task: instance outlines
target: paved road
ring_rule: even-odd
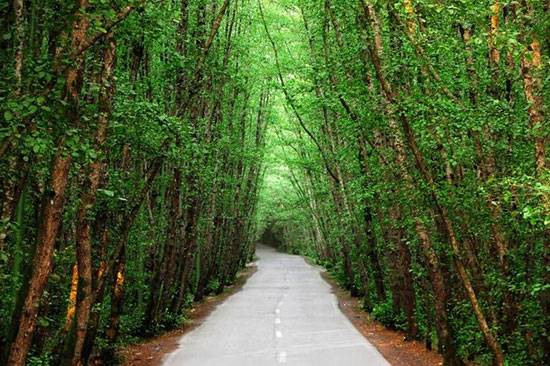
[[[250,278],[242,289],[216,308],[203,324],[182,338],[178,350],[167,356],[163,366],[268,366],[272,365],[319,366],[383,366],[389,364],[381,355],[353,326],[338,307],[336,298],[331,292],[330,286],[320,277],[319,270],[308,264],[301,257],[278,253],[268,247],[257,247],[258,271]]]

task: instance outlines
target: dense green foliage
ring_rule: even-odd
[[[448,2],[428,1],[282,1],[265,9],[268,29],[274,41],[287,91],[286,109],[276,109],[278,121],[269,132],[267,170],[260,203],[261,214],[276,223],[272,230],[285,240],[286,250],[311,256],[333,271],[342,284],[364,299],[364,307],[386,325],[405,331],[408,337],[421,339],[446,355],[446,364],[460,364],[462,360],[481,364],[500,363],[483,332],[464,284],[470,285],[497,349],[509,365],[540,365],[548,362],[548,321],[549,179],[547,155],[536,155],[537,145],[543,149],[548,146],[549,57],[549,22],[548,7],[541,2],[473,1]],[[536,99],[529,97],[530,77],[537,78]],[[442,339],[444,326],[450,334],[448,345]],[[537,56],[542,58],[536,70],[529,69]],[[466,270],[466,281],[459,275],[458,264]],[[456,237],[457,249],[453,250],[449,233]],[[540,39],[540,54],[535,54],[533,46]],[[436,286],[438,271],[444,282]],[[389,94],[382,83],[393,89]]]
[[[253,254],[253,244],[266,227],[289,252],[308,255],[328,267],[377,319],[443,353],[446,365],[479,364],[540,365],[550,362],[550,293],[549,274],[550,178],[547,155],[548,136],[550,11],[546,1],[326,0],[128,0],[104,1],[13,0],[1,4],[0,101],[0,314],[0,361],[11,365],[86,364],[92,359],[114,362],[117,345],[180,325],[190,303],[210,293],[220,293]]]
[[[269,115],[269,88],[267,75],[249,65],[261,65],[263,61],[251,52],[256,41],[249,14],[241,9],[252,5],[240,2],[193,1],[136,2],[128,15],[122,14],[128,4],[107,2],[25,1],[21,20],[13,15],[17,2],[2,5],[3,51],[1,55],[2,124],[1,197],[3,212],[0,251],[0,286],[5,296],[0,297],[0,348],[5,363],[18,331],[26,325],[21,317],[24,298],[37,289],[28,284],[39,272],[37,262],[51,256],[53,269],[45,269],[47,281],[41,299],[27,364],[50,364],[86,362],[91,352],[113,362],[112,352],[118,343],[178,326],[185,318],[185,307],[208,293],[220,293],[252,255],[250,247],[255,235],[254,212],[263,152],[263,137]],[[51,255],[44,252],[46,239],[40,231],[50,215],[44,208],[62,196],[58,231],[51,220],[46,231],[55,231]],[[75,53],[75,25],[84,18],[88,23],[85,38],[95,40],[80,61]],[[92,292],[91,312],[79,321],[79,309],[85,308],[86,282],[91,279],[77,274],[86,270],[86,259],[91,267]],[[71,158],[69,175],[63,179],[55,169],[58,159]],[[18,42],[22,42],[22,73],[15,70]],[[66,180],[66,192],[61,194],[53,179]],[[105,139],[100,137],[102,118],[109,120]],[[85,239],[80,236],[85,229],[90,233],[87,260]],[[105,68],[113,57],[117,60],[111,76]],[[71,73],[77,74],[77,86],[69,84]],[[22,22],[23,37],[18,40],[18,22]],[[84,344],[76,357],[78,337]],[[79,322],[88,332],[78,334]],[[94,190],[92,180],[94,173],[98,180]]]

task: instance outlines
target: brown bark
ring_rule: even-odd
[[[104,37],[111,34],[111,30],[128,17],[137,7],[136,5],[128,5],[122,8],[121,8],[112,21],[104,25],[102,30],[92,35],[87,37],[83,37],[81,42],[76,46],[73,45],[72,50],[70,54],[70,58],[76,60],[80,58],[86,51]],[[141,0],[138,4],[142,5],[146,3],[146,0]],[[86,0],[78,0],[82,3],[86,3]],[[87,34],[84,32],[84,36]]]
[[[367,240],[367,254],[372,268],[376,291],[377,299],[381,300],[385,299],[385,291],[382,268],[378,254],[377,247],[377,241],[374,229],[374,222],[371,204],[366,197],[362,203],[363,207],[363,215],[365,235]],[[368,162],[368,157],[362,131],[358,132],[358,138],[359,152],[358,157],[364,181],[364,191],[367,192],[369,188],[367,182],[369,173]]]
[[[178,30],[177,50],[180,56],[183,58],[187,57],[187,43],[189,22],[188,19],[188,5],[189,0],[182,0],[180,8],[180,20]],[[179,70],[176,83],[177,87],[176,92],[176,98],[175,96],[176,104],[175,106],[176,110],[181,107],[178,105],[183,102],[185,97],[184,92],[186,90],[188,78],[187,71],[182,69],[183,70]]]
[[[371,209],[368,201],[363,202],[363,220],[364,230],[367,240],[367,256],[373,269],[377,294],[378,298],[383,299],[385,295],[382,272],[378,257],[376,250],[376,237],[374,236]],[[374,144],[370,141],[362,131],[362,123],[358,115],[354,112],[345,98],[338,90],[338,81],[336,77],[336,70],[329,71],[331,83],[339,101],[346,113],[356,124],[359,131],[358,135],[359,161],[364,178],[364,182],[367,182],[368,172],[368,158],[365,145],[366,140],[374,148]],[[343,38],[336,15],[332,8],[331,0],[325,0],[325,9],[328,14],[336,36],[337,44],[341,52],[345,50]],[[325,19],[325,27],[323,35],[323,41],[326,63],[329,68],[330,63],[328,59],[329,55],[329,49],[326,32],[328,23]],[[345,61],[341,63],[348,81],[353,80],[352,73]],[[309,43],[313,54],[313,42],[310,35]],[[323,92],[317,91],[317,97],[324,97]],[[303,14],[305,28],[308,30],[308,25],[305,17]],[[354,233],[355,241],[360,240],[357,233]],[[383,156],[375,149],[381,159],[384,160]],[[417,333],[414,330],[415,326],[411,326],[412,333]],[[324,111],[325,121],[328,112]],[[365,186],[365,193],[369,187]],[[320,85],[316,89],[321,90]],[[324,102],[322,107],[326,109]],[[363,267],[362,261],[359,267]]]
[[[494,247],[498,256],[498,263],[503,276],[508,279],[510,275],[509,271],[508,258],[509,242],[504,230],[499,222],[501,218],[502,214],[501,204],[498,199],[492,192],[488,192],[485,203],[491,219],[490,224]],[[478,132],[471,131],[476,148],[476,152],[479,163],[479,178],[483,183],[495,177],[495,161],[494,154],[490,151],[485,152]],[[470,89],[470,100],[473,106],[476,107],[479,99],[476,91],[477,81],[477,76],[475,72],[473,53],[471,47],[471,41],[472,33],[470,27],[463,27],[461,31],[466,50],[466,63],[472,82]],[[515,315],[519,308],[519,305],[508,289],[504,291],[504,299],[505,321],[508,333],[513,333],[517,324]],[[498,29],[499,15],[499,4],[497,0],[492,7],[493,13],[491,19],[491,34],[494,36]],[[490,63],[495,69],[499,61],[499,52],[494,45],[494,40],[490,40]],[[470,263],[477,262],[474,253],[470,250],[465,250]],[[483,127],[483,134],[486,140],[491,140],[491,135],[487,127]],[[474,279],[477,279],[478,284],[484,287],[481,277],[474,272]],[[493,70],[493,75],[497,75],[497,70]]]
[[[495,39],[497,36],[500,20],[500,5],[499,0],[494,0],[494,1],[491,7],[490,27],[489,34],[489,59],[491,64],[494,68],[498,67],[498,64],[500,60],[500,52],[495,43]]]
[[[12,344],[8,361],[8,365],[19,366],[24,365],[30,346],[36,323],[41,297],[45,288],[51,269],[54,247],[62,217],[63,207],[71,158],[63,156],[59,151],[53,164],[50,184],[51,194],[44,197],[42,213],[42,222],[39,231],[37,249],[33,260],[32,273],[19,321],[17,334]]]
[[[315,62],[315,57],[316,59],[313,36],[310,31],[307,19],[302,8],[301,7],[302,17],[304,22],[304,26],[308,35],[308,39],[314,70],[315,95],[320,101],[325,97],[324,92],[321,86],[321,82],[319,79],[320,71]],[[316,199],[311,193],[306,196],[311,197],[311,211],[314,218],[314,222],[316,227],[315,232],[322,240],[326,244],[322,246],[322,251],[330,258],[335,258],[332,254],[332,248],[326,242],[326,230],[320,230],[325,227],[322,225],[321,216],[318,212],[319,208]],[[325,126],[328,125],[328,109],[325,103],[321,103],[323,122]],[[311,171],[306,170],[305,174],[307,179],[307,183],[309,183],[308,188],[312,191],[314,184],[314,179],[312,176]],[[301,150],[297,150],[300,157],[304,159],[306,158],[305,153]]]
[[[113,244],[113,252],[110,258],[106,258],[106,249],[110,239],[108,228],[104,228],[101,240],[103,256],[95,276],[95,284],[92,296],[92,304],[97,304],[102,302],[109,283],[109,279],[118,278],[118,271],[124,276],[124,270],[120,268],[121,261],[124,262],[124,255],[127,241],[133,224],[137,216],[161,169],[165,156],[158,156],[151,162],[144,175],[144,184],[140,191],[135,195],[125,212],[121,215],[118,226],[115,230],[117,239]],[[97,311],[92,311],[88,325],[82,353],[82,359],[85,364],[92,353],[95,335],[98,330],[100,315]],[[130,146],[126,144],[123,148],[122,159],[120,166],[121,171],[126,174],[128,170],[130,159]],[[115,319],[110,323],[115,325],[112,331],[116,333],[115,338],[119,335]],[[160,150],[162,151],[167,148],[170,139],[166,139],[163,143]],[[107,349],[105,355],[112,355],[114,350]],[[124,286],[123,282],[119,282],[118,286]]]
[[[185,179],[187,186],[186,210],[185,215],[186,222],[183,235],[184,245],[181,252],[182,258],[179,264],[179,275],[177,279],[175,295],[172,300],[171,309],[173,313],[179,311],[183,303],[185,292],[187,288],[189,276],[193,267],[198,239],[196,231],[200,210],[201,199],[199,190],[200,184],[196,175],[195,166],[191,166],[190,170]],[[176,113],[181,116],[185,115],[193,104],[190,120],[191,127],[198,141],[200,140],[198,134],[199,130],[196,124],[200,116],[204,116],[204,101],[195,97],[202,88],[203,76],[202,69],[231,1],[225,0],[220,9],[213,19],[210,29],[210,34],[205,41],[201,35],[204,27],[204,7],[198,8],[199,16],[196,38],[197,47],[202,50],[195,65],[194,71],[184,95],[180,95]],[[186,14],[187,6],[182,6],[182,19],[180,23],[182,32],[187,30]],[[185,53],[185,48],[180,45],[180,51]]]
[[[423,252],[427,263],[431,285],[434,293],[435,316],[436,320],[435,324],[436,330],[440,345],[440,350],[444,358],[444,365],[451,366],[458,366],[463,364],[458,358],[456,354],[456,350],[450,328],[448,317],[447,307],[448,293],[440,266],[439,259],[433,247],[431,240],[425,227],[421,221],[417,219],[416,226],[416,231],[419,237]]]
[[[415,298],[414,289],[410,272],[410,251],[403,239],[401,233],[394,238],[394,240],[397,250],[398,259],[396,265],[399,287],[399,289],[402,294],[402,301],[408,322],[407,333],[412,338],[416,338],[417,328],[414,318]],[[405,182],[409,189],[414,189],[412,178],[407,170],[407,159],[403,142],[399,132],[397,124],[394,118],[390,116],[389,121],[390,128],[393,132],[392,142],[395,153],[396,165],[400,172],[399,175]],[[395,225],[399,226],[403,218],[397,202],[395,202],[390,212],[395,212],[389,216]],[[416,219],[416,228],[422,228],[423,224],[419,220],[418,214],[413,208],[413,215]],[[398,233],[402,229],[397,229]],[[424,228],[424,234],[426,233]]]
[[[367,240],[367,256],[373,269],[373,273],[375,281],[375,286],[378,298],[382,300],[385,296],[382,271],[377,252],[377,241],[374,232],[374,223],[372,217],[372,212],[371,203],[365,198],[362,203],[363,219],[364,232]],[[362,130],[362,124],[358,116],[352,110],[341,94],[338,98],[345,111],[356,124],[359,130],[357,142],[359,151],[358,158],[363,176],[364,192],[368,192],[369,188],[367,182],[369,174],[368,165],[368,155],[366,149],[366,143],[367,139]],[[374,150],[377,154],[382,164],[386,163],[385,157],[376,149]],[[370,140],[368,144],[375,148],[374,144]],[[332,83],[337,83],[334,79]]]
[[[152,324],[156,323],[165,303],[169,301],[172,290],[172,286],[176,275],[178,252],[177,244],[180,239],[179,236],[181,232],[180,228],[181,214],[180,202],[181,182],[181,170],[178,168],[174,168],[172,182],[167,194],[168,204],[168,217],[167,238],[163,253],[152,280],[152,286],[150,303],[148,308],[146,324]]]
[[[57,145],[58,150],[51,169],[50,188],[44,197],[42,217],[38,238],[37,250],[33,262],[33,269],[27,293],[19,321],[19,328],[15,339],[12,344],[8,361],[9,365],[18,366],[23,365],[30,347],[38,313],[39,303],[47,282],[50,273],[54,248],[62,218],[67,184],[70,167],[72,162],[71,155],[65,151],[65,139],[61,136]],[[78,57],[74,65],[68,69],[66,77],[66,97],[69,104],[68,115],[71,125],[75,128],[79,127],[80,118],[78,108],[80,96],[83,57]],[[71,45],[73,49],[79,47],[85,38],[89,23],[86,15],[82,12],[88,5],[87,0],[78,0],[78,9],[72,27],[72,40]]]
[[[404,311],[407,318],[407,336],[413,339],[417,337],[418,329],[414,316],[414,312],[416,301],[412,276],[410,274],[411,258],[411,254],[409,249],[403,238],[404,234],[404,230],[399,227],[403,219],[402,210],[398,202],[394,202],[390,210],[390,216],[393,226],[389,231],[389,235],[394,243],[394,259],[392,264],[394,267],[394,276],[393,281],[395,289],[392,293],[395,309]],[[399,171],[398,176],[404,181],[409,189],[414,189],[411,175],[407,172],[407,159],[403,141],[400,135],[395,132],[399,129],[394,118],[390,116],[389,121],[389,125],[393,133],[391,140],[392,147],[395,152],[395,165]],[[391,115],[391,106],[386,99],[384,103],[385,112]],[[417,228],[423,226],[419,221],[418,215],[415,211],[412,215],[416,218],[417,224]],[[375,34],[376,43],[382,46],[381,35]],[[371,26],[378,27],[379,21],[371,22]],[[379,153],[382,166],[387,164]],[[383,48],[377,49],[378,55],[382,55]]]
[[[360,246],[360,239],[359,232],[356,228],[352,207],[347,196],[345,179],[339,162],[337,156],[337,150],[338,140],[337,131],[333,119],[327,118],[324,122],[324,130],[326,137],[331,160],[331,166],[336,176],[336,180],[331,180],[331,187],[334,203],[338,213],[338,219],[343,227],[348,227],[351,231],[352,236],[351,240],[355,247]],[[348,242],[350,241],[347,237],[343,237],[341,241],[344,269],[347,279],[347,288],[351,291],[353,296],[358,296],[358,290],[355,285],[354,280],[353,268],[351,256],[351,249]],[[363,278],[364,276],[364,271],[360,271]]]
[[[25,34],[24,13],[24,0],[13,0],[13,7],[15,15],[15,59],[14,72],[16,81],[15,84],[15,95],[18,96],[21,94],[22,82],[23,60],[24,56],[24,38]]]
[[[456,355],[456,351],[452,337],[448,320],[447,303],[447,290],[441,270],[439,260],[433,247],[431,238],[429,232],[421,218],[421,214],[417,208],[413,207],[411,213],[414,218],[415,224],[415,230],[421,245],[423,254],[427,261],[432,288],[434,292],[434,302],[436,321],[436,329],[443,354],[447,365],[460,365],[461,363]],[[396,152],[396,162],[399,169],[399,176],[404,182],[408,190],[413,190],[415,189],[412,177],[406,168],[406,157],[403,143],[399,134],[396,134],[393,141]],[[397,127],[395,121],[392,121],[394,131]]]
[[[57,38],[58,34],[54,32],[51,37],[53,41],[50,44],[51,48],[55,50],[54,62],[56,75],[37,94],[41,96],[46,96],[52,91],[57,84],[58,78],[65,74],[67,83],[74,82],[72,74],[73,65],[80,64],[85,52],[100,40],[114,28],[128,17],[137,7],[137,5],[127,5],[118,12],[112,21],[104,25],[102,30],[92,35],[86,36],[88,24],[84,32],[77,30],[79,37],[78,45],[71,42],[70,48],[65,50],[61,47],[56,47],[58,43]],[[0,143],[0,159],[4,156],[13,142],[14,138],[11,134]],[[36,126],[32,120],[33,113],[24,120],[24,125],[21,129],[21,134],[26,131],[32,130]],[[82,8],[81,3],[87,5],[87,0],[76,0],[77,15],[78,9]],[[64,53],[68,53],[70,62],[60,62]],[[146,4],[146,0],[141,0],[140,5]],[[60,39],[66,34],[62,31]]]
[[[192,166],[185,179],[187,183],[187,192],[185,217],[186,221],[183,236],[184,247],[180,251],[181,258],[179,265],[175,295],[172,300],[171,308],[172,312],[178,312],[182,306],[189,279],[194,263],[198,238],[196,230],[200,208],[201,200],[199,190],[200,183],[195,175],[195,170]],[[204,6],[198,9],[199,15],[196,38],[197,45],[202,51],[197,60],[194,70],[184,94],[178,94],[178,103],[176,113],[181,116],[185,115],[192,104],[194,108],[191,112],[191,126],[198,140],[196,122],[199,116],[203,114],[204,103],[195,97],[201,89],[203,78],[202,69],[231,1],[225,0],[217,14],[213,18],[210,28],[210,33],[207,39],[203,40],[202,33],[205,22]],[[187,29],[187,2],[183,2],[181,10],[182,14],[180,25],[180,37],[186,37]],[[183,43],[177,48],[185,57],[186,49]],[[182,76],[180,82],[187,80]]]
[[[75,263],[72,268],[71,285],[70,289],[67,309],[66,314],[65,325],[64,330],[67,334],[70,331],[73,325],[75,313],[76,313],[76,306],[78,287],[78,281],[79,277],[78,272],[78,267]]]
[[[208,221],[205,230],[206,232],[200,260],[199,279],[197,285],[195,301],[199,301],[203,299],[207,285],[213,274],[213,268],[215,261],[214,244],[215,232],[216,228],[215,223],[216,212],[218,197],[217,197],[220,191],[218,180],[216,180],[213,185],[214,185],[210,193],[208,209],[206,211],[205,216]],[[216,171],[218,170],[221,164],[217,164]]]
[[[7,237],[10,233],[10,225],[18,200],[17,190],[20,183],[18,177],[15,176],[19,164],[18,164],[17,160],[21,160],[14,157],[10,157],[8,163],[8,169],[12,172],[14,176],[9,177],[2,182],[0,187],[2,196],[1,196],[0,227],[0,252],[4,249]]]
[[[77,300],[75,343],[72,361],[73,365],[82,365],[81,353],[86,334],[92,301],[92,249],[90,233],[90,224],[89,211],[95,204],[97,191],[104,166],[102,159],[111,110],[111,102],[114,94],[113,73],[116,46],[112,34],[107,34],[106,39],[107,43],[103,57],[103,69],[101,77],[102,88],[99,99],[99,114],[94,149],[98,157],[96,161],[92,162],[88,168],[88,176],[77,214],[77,220],[76,243],[79,280],[79,295]]]
[[[97,277],[97,285],[93,295],[93,304],[99,299],[98,294],[104,291],[105,281],[111,274],[125,249],[128,238],[133,224],[146,198],[149,191],[151,190],[164,162],[165,156],[160,156],[155,158],[148,168],[145,174],[144,185],[134,198],[124,216],[122,221],[116,230],[118,234],[118,239],[114,246],[114,250],[111,258],[102,268],[102,275]],[[161,150],[166,149],[168,142],[168,138],[161,147]]]
[[[184,231],[184,247],[182,252],[180,276],[178,280],[176,295],[173,300],[171,309],[174,313],[178,312],[183,304],[184,297],[187,287],[190,274],[193,268],[197,245],[197,232],[196,228],[198,221],[198,217],[200,213],[200,200],[199,193],[196,188],[197,184],[196,178],[191,174],[186,177],[186,181],[189,192],[186,202],[186,223]]]
[[[528,104],[529,125],[534,142],[535,170],[535,174],[540,177],[549,170],[548,160],[546,157],[546,147],[550,141],[550,137],[546,131],[547,127],[546,120],[543,90],[543,79],[545,70],[545,64],[542,59],[541,48],[540,42],[536,34],[525,34],[527,30],[523,30],[522,35],[523,41],[526,45],[521,60],[521,74],[523,81],[524,94]],[[546,290],[539,295],[539,300],[544,314],[547,318],[550,313],[550,291]],[[544,243],[545,251],[542,263],[548,267],[550,263],[549,244],[549,231],[547,227],[543,235],[546,235]],[[535,14],[531,4],[525,0],[522,4],[526,17],[533,18]],[[547,193],[541,196],[541,203],[546,213],[550,211],[550,198]],[[542,342],[547,361],[549,357],[550,343],[547,337],[543,337]],[[547,283],[550,277],[547,273],[544,278]],[[548,6],[546,6],[546,13],[548,13]],[[521,27],[526,27],[522,23]]]
[[[105,334],[109,343],[102,355],[104,361],[109,362],[113,360],[115,356],[116,344],[120,328],[120,315],[122,314],[124,297],[125,273],[125,248],[123,248],[115,263],[112,281],[111,300],[111,310],[109,318],[109,324]]]
[[[108,226],[106,222],[106,216],[105,212],[98,221],[99,221],[95,231],[100,238],[99,240],[101,244],[99,252],[100,262],[95,272],[94,281],[94,303],[100,303],[103,301],[104,293],[104,289],[98,289],[99,282],[102,282],[105,274],[106,264],[106,253],[108,244],[110,239]],[[82,352],[82,358],[85,364],[87,363],[93,349],[93,344],[98,330],[100,318],[100,313],[99,309],[92,309],[90,315]]]
[[[15,47],[14,66],[15,85],[14,94],[15,98],[21,97],[23,73],[23,68],[25,45],[25,19],[24,14],[25,8],[23,0],[13,0],[12,4],[15,17],[14,43]],[[3,195],[1,199],[0,223],[6,223],[6,227],[0,227],[0,252],[4,247],[6,238],[9,234],[9,225],[19,198],[18,186],[21,182],[16,179],[15,175],[7,179],[1,185]],[[2,157],[11,149],[15,149],[14,137],[9,135],[2,143],[0,147],[0,157]],[[21,158],[11,157],[8,164],[10,169],[15,169],[19,168]],[[25,179],[27,174],[22,172],[21,179]],[[29,170],[25,166],[22,170]]]
[[[397,314],[403,311],[407,319],[406,339],[416,339],[418,330],[414,314],[414,310],[416,305],[416,298],[414,288],[413,279],[410,272],[411,264],[411,255],[410,250],[406,243],[405,230],[401,226],[404,219],[401,208],[395,202],[389,210],[389,217],[392,224],[388,233],[393,245],[390,250],[390,259],[392,290],[393,311]]]
[[[470,302],[479,326],[487,344],[492,351],[496,365],[500,366],[504,366],[504,357],[501,350],[500,345],[492,333],[489,327],[484,314],[465,268],[460,258],[460,246],[454,230],[453,225],[446,207],[441,204],[433,177],[417,144],[416,138],[407,118],[406,111],[402,110],[398,97],[394,92],[391,85],[387,80],[382,67],[382,63],[380,57],[382,50],[377,49],[369,45],[371,59],[384,97],[391,106],[397,110],[392,112],[397,114],[409,148],[413,155],[416,166],[428,188],[430,196],[435,206],[437,214],[443,223],[446,234],[454,256],[455,265],[465,291]],[[371,25],[377,22],[372,21],[376,16],[373,7],[362,1],[362,5],[365,12],[366,17],[371,21]],[[399,132],[394,128],[392,128],[394,135],[398,136]]]
[[[221,7],[212,24],[209,36],[204,45],[199,45],[199,47],[202,51],[195,66],[194,73],[189,82],[186,90],[186,94],[181,98],[182,102],[181,106],[177,106],[177,115],[184,115],[187,111],[194,97],[200,89],[200,85],[202,80],[202,69],[209,53],[212,45],[225,15],[226,11],[230,4],[231,0],[225,0]],[[182,3],[182,14],[186,15],[187,7],[183,7]],[[187,29],[186,27],[187,23],[184,21],[185,27],[181,29]]]
[[[534,137],[535,151],[535,162],[536,174],[541,175],[548,167],[548,163],[546,157],[546,148],[549,138],[545,134],[545,121],[544,104],[542,90],[542,86],[543,64],[541,60],[541,46],[539,40],[533,36],[525,51],[521,61],[521,69],[524,87],[524,91],[526,99],[529,105],[528,111],[529,117],[529,126]]]

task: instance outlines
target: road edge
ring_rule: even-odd
[[[392,366],[438,366],[443,364],[443,357],[437,352],[428,350],[422,342],[418,341],[405,341],[405,334],[399,331],[390,329],[372,318],[372,316],[361,308],[360,299],[351,296],[348,291],[341,288],[336,281],[327,270],[315,263],[309,258],[303,257],[307,263],[319,269],[321,278],[330,285],[332,292],[336,297],[338,301],[338,306],[342,312],[352,324],[382,355]]]
[[[224,292],[218,295],[208,296],[202,300],[194,304],[192,308],[188,311],[189,321],[179,328],[167,332],[155,337],[143,340],[138,343],[125,346],[118,350],[118,354],[122,360],[121,365],[126,366],[160,366],[167,355],[173,352],[178,348],[181,337],[190,332],[202,324],[216,308],[230,297],[239,291],[246,283],[257,271],[257,266],[256,262],[252,262],[237,274],[235,283],[225,288]]]

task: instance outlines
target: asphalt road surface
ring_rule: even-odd
[[[331,292],[330,286],[322,279],[318,269],[306,263],[303,258],[279,253],[267,247],[258,246],[257,253],[259,259],[257,272],[250,278],[242,289],[216,308],[203,324],[182,338],[178,349],[165,358],[164,366],[267,366],[271,365],[320,366],[367,366],[390,365],[383,357],[353,326],[339,309],[336,298]]]

